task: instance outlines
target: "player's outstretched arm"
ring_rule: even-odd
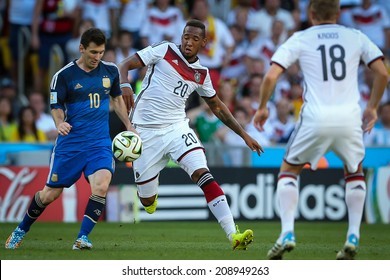
[[[234,131],[237,134],[242,137],[245,142],[249,148],[253,151],[257,152],[258,156],[259,154],[264,151],[260,144],[247,133],[241,126],[233,116],[225,104],[221,101],[217,95],[213,97],[209,98],[204,98],[206,102],[215,115],[228,127]]]
[[[377,59],[370,64],[370,68],[374,73],[374,80],[369,100],[366,108],[363,113],[363,128],[364,132],[368,132],[369,133],[372,129],[377,119],[377,111],[380,101],[381,100],[388,81],[388,73],[385,65],[381,59]]]
[[[263,126],[268,117],[269,113],[267,107],[267,103],[271,96],[274,90],[277,81],[284,71],[284,68],[275,63],[273,63],[270,68],[266,74],[260,87],[260,92],[259,107],[255,114],[254,119],[254,125],[258,130],[263,131]]]

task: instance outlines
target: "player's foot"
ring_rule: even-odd
[[[337,253],[336,258],[338,260],[352,260],[354,259],[357,252],[359,241],[358,237],[354,234],[350,234],[348,237],[346,242],[345,243],[343,248]]]
[[[234,234],[232,234],[232,244],[233,250],[247,250],[247,246],[253,242],[253,231],[249,229],[246,230],[242,233],[241,234],[237,225],[236,226],[236,233]]]
[[[293,250],[294,249],[296,245],[295,236],[293,232],[287,232],[284,236],[281,243],[277,241],[272,248],[268,251],[267,256],[268,259],[273,260],[281,260],[285,252],[289,252]]]
[[[72,248],[74,250],[83,250],[87,249],[88,250],[92,248],[93,246],[91,242],[86,235],[82,235],[81,237],[76,240]]]
[[[144,206],[145,211],[149,214],[153,214],[156,210],[158,202],[158,195],[156,195],[154,202],[152,204],[148,206]]]
[[[8,249],[15,249],[19,247],[26,233],[26,232],[18,227],[16,227],[16,228],[10,235],[7,240],[5,244],[5,248]]]

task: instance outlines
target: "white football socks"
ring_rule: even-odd
[[[366,184],[364,180],[355,180],[346,183],[345,197],[345,201],[347,206],[348,212],[348,221],[349,223],[347,235],[354,234],[359,238],[360,234],[360,228],[363,212],[365,200],[366,192]]]
[[[278,199],[281,223],[281,234],[278,240],[280,243],[283,234],[290,231],[294,231],[294,225],[295,213],[297,208],[299,195],[298,186],[298,182],[296,178],[288,177],[284,177],[279,179],[277,185],[277,199]]]
[[[234,220],[225,195],[222,195],[215,198],[208,203],[208,206],[214,216],[225,232],[227,237],[231,240],[231,235],[235,233],[236,231]]]

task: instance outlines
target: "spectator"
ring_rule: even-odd
[[[294,32],[296,28],[294,18],[290,12],[281,8],[281,0],[265,0],[264,7],[255,14],[250,20],[249,24],[253,26],[257,26],[259,32],[259,36],[266,37],[271,37],[272,24],[276,18],[284,23],[285,30],[282,35],[281,40],[283,42]]]
[[[282,21],[278,20],[273,20],[272,27],[270,37],[263,36],[259,35],[251,42],[247,50],[247,54],[246,58],[247,60],[256,59],[263,59],[265,66],[265,71],[267,71],[271,62],[271,58],[273,54],[276,49],[282,42],[281,36],[284,31],[284,25]]]
[[[210,12],[207,0],[195,0],[192,7],[191,12],[192,18],[202,21],[206,25],[207,33],[207,45],[201,51],[198,56],[203,65],[209,68],[209,71],[213,86],[217,90],[219,82],[221,78],[221,70],[228,65],[231,59],[231,55],[234,49],[234,39],[226,24],[221,20],[213,16]]]
[[[119,19],[119,30],[125,30],[131,33],[133,38],[134,44],[135,49],[141,49],[143,46],[140,37],[140,30],[142,26],[146,19],[148,7],[152,2],[152,0],[134,0],[130,1],[120,1],[121,3]]]
[[[131,33],[127,31],[123,30],[119,32],[118,45],[115,51],[116,56],[115,58],[115,62],[118,63],[125,59],[125,58],[130,56],[136,53],[139,50],[134,48],[132,33]],[[128,78],[130,82],[133,86],[138,78],[138,70],[130,70],[128,74]]]
[[[267,136],[271,143],[276,144],[286,144],[295,126],[295,122],[294,118],[292,114],[292,107],[290,101],[286,98],[281,98],[276,104],[276,116],[270,119],[266,122],[264,126],[264,130]]]
[[[303,103],[303,88],[300,82],[295,82],[291,84],[290,93],[291,103],[293,112],[294,120],[297,121],[299,117],[300,113]]]
[[[35,123],[36,113],[34,109],[30,106],[23,106],[19,112],[17,128],[12,132],[10,139],[11,142],[27,142],[31,143],[46,142],[47,138],[45,134],[42,130],[38,129]]]
[[[246,145],[242,138],[241,138],[230,129],[226,126],[222,125],[215,135],[225,144],[229,146],[228,147],[223,156],[224,158],[224,165],[227,166],[242,167],[245,163],[245,155],[249,155],[244,153]],[[240,125],[244,128],[246,132],[263,146],[268,146],[269,142],[263,133],[255,130],[251,123],[251,114],[243,107],[237,106],[234,112],[234,116]]]
[[[95,27],[94,20],[85,18],[80,21],[78,29],[78,32],[77,36],[69,40],[66,44],[66,49],[68,62],[72,61],[79,58],[80,52],[79,48],[80,44],[81,34],[85,31],[90,28]]]
[[[292,89],[292,85],[295,84],[301,83],[303,79],[302,76],[298,63],[294,63],[287,69],[278,82],[275,88],[274,94],[272,99],[275,103],[277,102],[282,98],[287,98],[292,99],[291,91]]]
[[[264,60],[263,60],[259,58],[256,58],[252,59],[245,59],[246,69],[246,75],[245,79],[241,80],[240,83],[240,87],[244,86],[245,87],[248,83],[251,77],[255,75],[258,75],[263,76],[265,72],[265,65]]]
[[[224,166],[232,166],[234,167],[243,166],[244,162],[244,154],[243,149],[246,145],[242,138],[237,135],[230,129],[226,126],[222,126],[216,134],[221,141],[229,147],[224,151],[223,159],[224,157]],[[250,121],[250,116],[246,109],[241,107],[237,107],[233,115],[244,130],[249,123]]]
[[[390,1],[388,0],[376,0],[376,3],[382,6],[386,11],[389,16],[390,14]]]
[[[27,31],[31,32],[31,28],[33,17],[33,12],[36,0],[14,0],[9,2],[9,21],[10,25],[9,40],[9,45],[11,53],[12,58],[11,75],[12,79],[16,84],[18,75],[18,60],[20,55],[19,49],[19,45],[25,46],[27,43],[30,44],[30,42],[20,42],[20,34],[22,31],[22,29],[26,29]]]
[[[219,96],[222,101],[227,107],[231,113],[234,113],[236,105],[237,95],[236,97],[237,87],[237,81],[232,79],[233,80],[221,80],[219,84],[218,93]]]
[[[246,73],[245,54],[246,54],[249,43],[246,37],[245,29],[240,28],[238,25],[233,25],[229,28],[233,37],[235,42],[235,46],[227,65],[222,69],[221,74],[221,79],[236,79],[240,80]]]
[[[363,0],[362,5],[356,7],[351,10],[351,17],[352,27],[360,30],[370,38],[384,53],[388,55],[390,50],[390,18],[386,10],[382,6],[375,3],[371,0]]]
[[[111,62],[115,64],[116,62],[116,49],[109,45],[106,48],[106,49],[102,58],[102,60],[107,62]]]
[[[11,79],[12,78],[5,77],[0,80],[0,97],[5,97],[9,99],[11,103],[12,113],[13,111],[13,117],[16,119],[18,117],[18,113],[21,107],[21,104],[18,99],[16,87],[14,83]]]
[[[218,130],[223,124],[221,120],[217,118],[206,103],[201,98],[201,112],[195,117],[193,126],[199,138],[203,143],[207,143],[214,142],[216,138],[215,134]]]
[[[351,11],[354,7],[361,6],[363,0],[340,0],[340,15],[337,23],[348,26],[352,26],[351,17]]]
[[[232,9],[229,12],[226,21],[229,26],[236,24],[237,24],[242,27],[246,27],[250,18],[254,15],[256,11],[253,7],[252,4],[253,0],[237,0],[238,4]],[[240,23],[242,21],[240,20],[245,20],[244,22]]]
[[[248,82],[243,89],[238,104],[238,106],[244,107],[251,115],[253,115],[257,109],[259,105],[259,89],[263,81],[263,75],[257,74],[252,74]],[[275,105],[272,101],[268,101],[267,106],[269,110],[270,115],[272,118],[276,117],[276,110]]]
[[[43,131],[46,135],[46,137],[49,141],[53,141],[58,137],[58,132],[53,119],[51,115],[47,113],[47,105],[44,98],[43,93],[32,91],[29,96],[29,101],[30,105],[34,110],[36,114],[35,124],[38,129]]]
[[[208,0],[208,3],[210,7],[210,11],[212,15],[220,19],[225,22],[227,21],[228,15],[232,8],[233,3],[231,3],[235,1],[231,0]]]
[[[0,142],[8,142],[10,139],[12,133],[16,128],[16,123],[12,113],[12,109],[10,100],[8,98],[4,97],[0,97]]]
[[[63,65],[68,62],[66,47],[67,42],[73,37],[73,22],[77,20],[75,11],[76,6],[72,6],[64,5],[64,2],[57,0],[36,0],[34,11],[32,26],[32,30],[31,45],[34,50],[38,51],[39,59],[39,74],[34,79],[34,89],[40,92],[45,92],[45,88],[50,88],[46,84],[51,56],[51,50],[54,45],[59,45],[63,53],[64,57]]]
[[[170,4],[171,0],[155,0],[154,5],[148,9],[146,19],[141,27],[140,34],[142,42],[142,47],[146,47],[152,44],[158,43],[165,40],[171,42],[178,44],[180,43],[180,37],[183,29],[185,25],[184,17],[182,11],[177,7]]]
[[[94,23],[94,27],[98,28],[104,32],[106,36],[108,41],[111,41],[111,44],[115,45],[116,44],[115,40],[117,35],[118,28],[117,19],[117,14],[119,10],[120,5],[117,0],[84,0],[80,2],[79,7],[81,15],[81,19],[92,19]]]

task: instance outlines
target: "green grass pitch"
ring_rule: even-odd
[[[278,235],[280,227],[279,222],[257,221],[237,222],[242,231],[250,227],[254,232],[254,243],[245,251],[233,251],[223,231],[217,222],[143,222],[136,224],[99,222],[89,237],[93,243],[94,247],[91,251],[73,251],[71,248],[80,226],[76,223],[42,223],[38,222],[32,226],[31,230],[26,236],[20,248],[16,250],[6,250],[2,244],[0,250],[0,260],[45,260],[49,259],[62,260],[265,260],[267,251],[271,248]],[[296,222],[295,229],[297,244],[295,250],[285,255],[285,260],[335,260],[336,251],[341,248],[345,240],[347,226],[346,222]],[[361,228],[360,248],[357,256],[358,260],[390,260],[390,225],[380,224],[363,224]],[[8,236],[17,224],[3,223],[0,226],[0,238],[4,244]]]

